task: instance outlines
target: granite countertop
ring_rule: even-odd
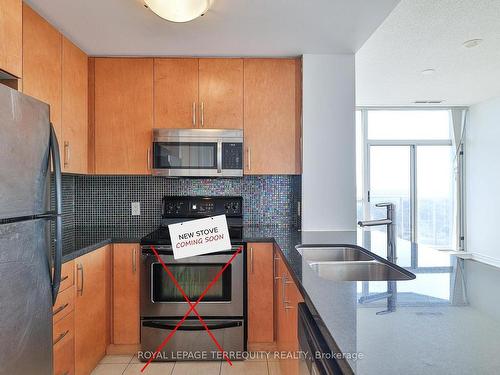
[[[381,256],[386,256],[385,234],[379,231],[357,232],[308,232],[285,226],[245,226],[244,231],[245,242],[276,242],[287,263],[289,270],[299,287],[309,308],[332,351],[344,353],[346,358],[339,363],[346,373],[353,372],[357,374],[496,374],[500,372],[500,341],[500,271],[470,260],[461,260],[449,252],[441,251],[398,239],[398,264],[416,275],[414,280],[396,282],[397,290],[396,311],[380,315],[376,313],[386,309],[386,299],[364,304],[359,303],[359,297],[371,293],[386,292],[388,282],[336,282],[320,278],[304,260],[295,247],[299,244],[357,244]],[[141,237],[152,230],[123,227],[81,227],[65,233],[63,250],[64,262],[112,242],[138,242]]]

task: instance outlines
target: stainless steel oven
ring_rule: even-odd
[[[155,360],[162,361],[207,360],[222,360],[221,354],[217,349],[214,343],[198,319],[189,319],[182,324],[161,351]],[[216,339],[221,345],[230,359],[241,359],[241,354],[245,346],[245,323],[244,319],[219,319],[203,318],[206,324]],[[141,345],[142,351],[140,360],[147,361],[164,340],[175,328],[179,319],[143,319],[141,322],[141,334],[142,338]]]
[[[147,246],[142,249],[141,296],[141,316],[146,319],[153,318],[166,318],[181,317],[185,314],[189,307],[183,296],[172,281],[152,251]],[[191,301],[196,301],[212,280],[230,259],[240,245],[233,245],[232,251],[221,253],[215,253],[177,260],[174,259],[171,245],[155,247],[162,260],[167,266]],[[199,314],[204,317],[242,318],[244,314],[244,254],[242,250],[234,259],[214,285],[210,289],[196,308]],[[193,311],[190,316],[196,317]]]
[[[243,175],[243,131],[239,129],[230,130],[226,129],[153,129],[153,174],[162,176],[193,177],[239,177]]]

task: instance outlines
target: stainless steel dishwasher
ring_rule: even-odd
[[[299,303],[298,308],[298,335],[300,351],[306,355],[301,355],[300,371],[300,375],[310,374],[317,375],[344,374],[335,360],[326,358],[321,354],[329,353],[330,351],[313,317],[305,303]]]

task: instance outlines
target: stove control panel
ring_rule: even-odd
[[[163,218],[183,218],[204,217],[225,214],[229,217],[242,217],[243,210],[242,205],[242,197],[170,197],[166,196],[163,200]]]

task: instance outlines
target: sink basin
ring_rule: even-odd
[[[410,280],[416,277],[408,271],[403,272],[398,269],[399,267],[389,265],[375,260],[370,261],[340,261],[342,262],[331,261],[310,262],[309,266],[322,278],[335,281],[378,281],[401,280]]]
[[[375,258],[361,251],[360,249],[348,247],[312,247],[304,245],[300,245],[296,247],[303,259],[309,263],[313,262],[350,261],[365,261],[374,260]]]

